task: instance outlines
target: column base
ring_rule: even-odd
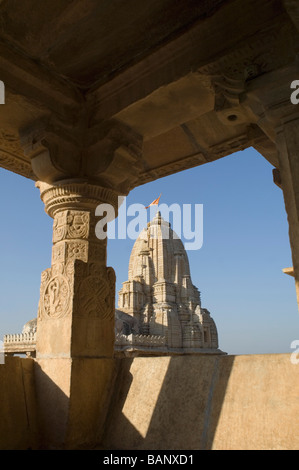
[[[91,449],[100,444],[103,432],[103,426],[109,406],[110,394],[115,378],[115,359],[71,358],[48,358],[35,360],[35,378],[37,398],[38,415],[40,419],[41,449]]]

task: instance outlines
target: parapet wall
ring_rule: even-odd
[[[290,354],[221,356],[202,355],[195,356],[115,358],[115,377],[114,388],[109,385],[108,401],[95,407],[109,409],[104,431],[100,429],[98,435],[105,435],[104,441],[97,447],[104,449],[189,450],[206,449],[294,449],[299,450],[299,365],[292,364]],[[34,380],[34,360],[7,356],[5,364],[0,366],[0,449],[19,449],[38,448],[42,429],[37,430],[37,416]],[[93,406],[89,398],[88,387],[92,387],[96,376],[103,376],[103,363],[93,359],[93,379],[78,390],[81,412]],[[40,400],[40,406],[48,407],[47,401]],[[81,359],[82,367],[87,359]],[[79,431],[82,423],[78,421]]]
[[[190,449],[299,449],[299,365],[291,364],[290,354],[272,354],[274,355],[153,357],[118,360],[118,376],[107,428],[104,449],[167,449],[171,450]]]

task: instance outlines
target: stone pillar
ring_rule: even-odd
[[[37,329],[36,385],[43,440],[42,445],[55,448],[75,448],[79,445],[91,446],[99,442],[110,389],[109,385],[113,380],[114,368],[113,357],[114,343],[115,279],[114,269],[106,267],[106,239],[102,240],[97,239],[95,233],[95,207],[101,203],[111,203],[117,209],[117,194],[111,190],[83,182],[73,181],[65,181],[53,185],[37,182],[46,211],[54,219],[53,228],[52,266],[42,273]]]
[[[279,160],[279,168],[283,193],[289,226],[289,235],[292,254],[295,281],[298,304],[299,306],[299,118],[284,123],[277,131],[277,144]]]

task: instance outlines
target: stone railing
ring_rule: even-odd
[[[115,349],[119,351],[123,349],[157,350],[165,348],[166,336],[150,335],[134,335],[132,334],[127,336],[117,332],[115,339]],[[36,332],[34,333],[12,334],[4,335],[4,352],[7,354],[20,354],[35,355],[36,349]]]
[[[24,342],[29,343],[27,342],[31,343],[36,341],[36,333],[24,333],[20,334],[10,334],[4,335],[4,346],[5,344],[20,343]]]
[[[36,332],[32,333],[10,334],[4,335],[4,352],[10,354],[25,354],[34,355],[36,350]]]
[[[152,335],[134,335],[132,336],[133,344],[137,346],[152,347],[161,347],[165,346],[165,343],[166,339],[164,336]]]
[[[133,335],[130,335],[130,337],[120,333],[117,333],[115,336],[115,346],[124,346],[132,344],[132,343],[129,338]]]
[[[153,348],[153,349],[157,348],[161,348],[165,347],[166,340],[165,336],[151,335],[131,335],[133,334],[127,336],[120,333],[117,333],[115,339],[115,347],[118,349],[129,347],[136,348],[149,348],[147,349]]]

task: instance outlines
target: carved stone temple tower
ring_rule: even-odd
[[[123,328],[116,328],[116,350],[121,351],[139,351],[153,353],[222,353],[218,348],[218,337],[216,325],[208,310],[201,307],[200,292],[192,283],[187,255],[182,242],[171,228],[169,223],[164,220],[159,212],[141,233],[135,243],[132,250],[129,263],[128,281],[124,282],[119,294],[119,303],[117,315],[123,322]],[[130,317],[134,318],[135,322],[129,321]]]

